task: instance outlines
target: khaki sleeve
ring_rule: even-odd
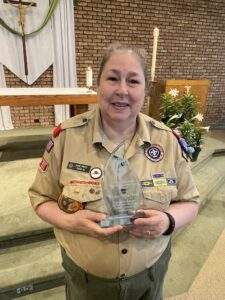
[[[173,202],[178,201],[192,201],[198,203],[200,202],[198,189],[197,188],[191,171],[190,164],[184,157],[182,153],[181,149],[178,143],[176,142],[175,158],[176,156],[177,158],[176,162],[177,182],[177,186],[178,192],[177,196],[173,201]]]
[[[63,153],[64,131],[58,137],[54,138],[50,138],[47,144],[46,149],[42,158],[40,161],[36,176],[34,181],[28,192],[32,206],[35,209],[42,203],[53,200],[57,201],[59,196],[62,191],[62,187],[59,180],[61,171],[62,157]]]

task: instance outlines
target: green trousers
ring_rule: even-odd
[[[66,300],[98,300],[102,299],[113,300],[161,300],[162,298],[163,283],[171,254],[171,243],[169,242],[168,246],[160,258],[153,266],[146,270],[133,276],[123,278],[109,279],[100,278],[87,273],[73,262],[66,254],[64,249],[62,249],[62,257],[63,261],[62,264],[66,272]]]

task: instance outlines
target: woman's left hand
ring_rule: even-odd
[[[145,217],[138,218],[133,221],[133,225],[128,229],[130,234],[136,237],[138,237],[148,239],[153,239],[165,232],[168,229],[169,225],[169,221],[168,217],[164,212],[150,209],[151,210],[141,210],[137,211],[143,213]]]

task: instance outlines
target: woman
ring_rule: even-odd
[[[189,224],[198,213],[198,192],[193,182],[190,169],[171,130],[162,124],[140,113],[144,100],[147,83],[147,67],[145,53],[141,50],[124,47],[117,43],[108,49],[102,61],[98,77],[98,106],[95,111],[76,116],[66,121],[53,132],[53,137],[49,140],[34,183],[29,191],[32,204],[39,217],[54,226],[56,237],[62,248],[63,265],[66,271],[66,291],[67,299],[114,299],[138,300],[143,299],[162,299],[162,285],[170,255],[170,238],[173,230]],[[119,172],[123,172],[124,161],[128,162],[139,181],[144,199],[139,211],[130,226],[116,225],[104,228],[99,225],[107,216],[107,209],[102,194],[102,182],[105,176],[104,169],[109,159],[114,159]],[[120,153],[121,146],[123,144],[124,153]]]

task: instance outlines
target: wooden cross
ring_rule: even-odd
[[[38,5],[34,2],[26,2],[21,0],[15,1],[17,0],[3,0],[3,3],[6,3],[11,5],[15,7],[19,10],[19,26],[21,27],[22,35],[22,41],[23,51],[24,63],[25,75],[28,75],[28,70],[27,59],[26,48],[25,29],[25,11],[28,7],[32,6],[35,7]]]

